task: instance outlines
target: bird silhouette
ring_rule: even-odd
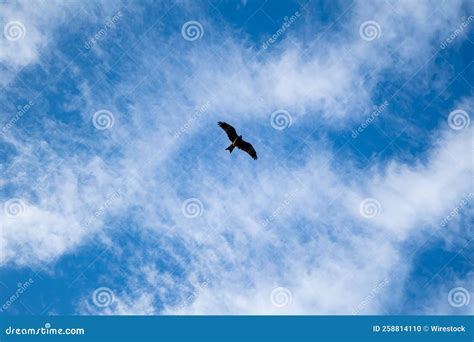
[[[247,142],[242,139],[242,135],[238,135],[234,127],[224,122],[219,121],[218,124],[226,133],[228,137],[232,144],[226,148],[231,154],[235,147],[242,150],[246,152],[255,160],[257,160],[257,154],[255,150],[251,144]]]

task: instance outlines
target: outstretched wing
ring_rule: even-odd
[[[236,147],[246,152],[255,160],[257,160],[257,154],[255,150],[251,144],[243,140],[239,140],[237,143]]]
[[[234,127],[224,122],[220,122],[219,120],[218,124],[226,133],[229,139],[233,142],[238,138],[238,136]]]

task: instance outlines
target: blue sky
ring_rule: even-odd
[[[0,171],[0,304],[1,315],[110,314],[473,314],[473,220],[473,78],[474,10],[469,1],[182,1],[116,1],[96,1],[0,2]],[[216,121],[226,121],[256,147],[259,158],[256,162],[240,151],[227,152],[228,140]]]

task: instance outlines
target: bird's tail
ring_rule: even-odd
[[[235,147],[235,146],[231,144],[230,146],[225,149],[229,151],[229,153],[233,153],[232,152]]]

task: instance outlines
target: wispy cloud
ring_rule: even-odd
[[[25,114],[2,113],[3,124],[9,127],[0,137],[8,152],[0,168],[7,178],[0,180],[0,199],[6,209],[0,212],[0,262],[3,266],[49,268],[66,255],[77,254],[93,239],[110,247],[115,263],[125,270],[116,286],[98,281],[82,291],[77,307],[78,312],[100,314],[154,314],[158,313],[219,314],[265,313],[270,314],[368,314],[389,312],[394,302],[402,299],[413,256],[404,255],[404,244],[431,232],[463,200],[474,168],[469,148],[472,138],[472,123],[455,130],[449,124],[449,113],[459,108],[472,118],[471,99],[459,99],[456,108],[435,114],[442,117],[424,136],[410,138],[423,141],[425,149],[413,155],[410,164],[394,153],[384,158],[371,158],[364,169],[340,149],[368,138],[381,119],[393,123],[396,136],[417,129],[404,114],[398,95],[422,92],[427,85],[410,81],[419,74],[440,77],[439,87],[448,87],[450,79],[430,66],[439,44],[463,12],[463,2],[355,2],[344,7],[323,32],[312,3],[298,9],[298,15],[266,50],[245,33],[211,19],[201,5],[156,5],[161,18],[142,31],[134,18],[147,12],[144,4],[121,6],[117,3],[70,7],[58,4],[46,19],[42,6],[29,13],[23,3],[5,5],[1,20],[20,20],[25,26],[24,39],[0,41],[0,59],[11,77],[25,66],[37,67],[51,78],[58,70],[54,61],[61,60],[60,78],[43,89],[27,90],[33,104]],[[244,154],[225,154],[226,136],[215,127],[218,120],[232,122],[254,145],[261,156],[257,164]],[[64,52],[48,52],[60,46],[56,33],[65,30],[78,39],[75,58]],[[126,247],[115,241],[124,228],[118,221],[125,221],[127,233],[137,245],[129,262],[123,262]],[[77,33],[68,21],[71,13],[88,19],[87,32]],[[97,305],[98,291],[108,294],[106,305]],[[9,209],[13,199],[21,204],[19,214]],[[19,92],[25,85],[9,78],[11,82]],[[156,244],[144,244],[149,234],[157,239]],[[5,95],[0,99],[12,108],[12,99]],[[48,59],[39,58],[47,46]],[[389,149],[394,141],[379,142]],[[117,12],[120,18],[107,25]],[[358,140],[350,137],[356,127]],[[456,231],[445,231],[447,238]]]

